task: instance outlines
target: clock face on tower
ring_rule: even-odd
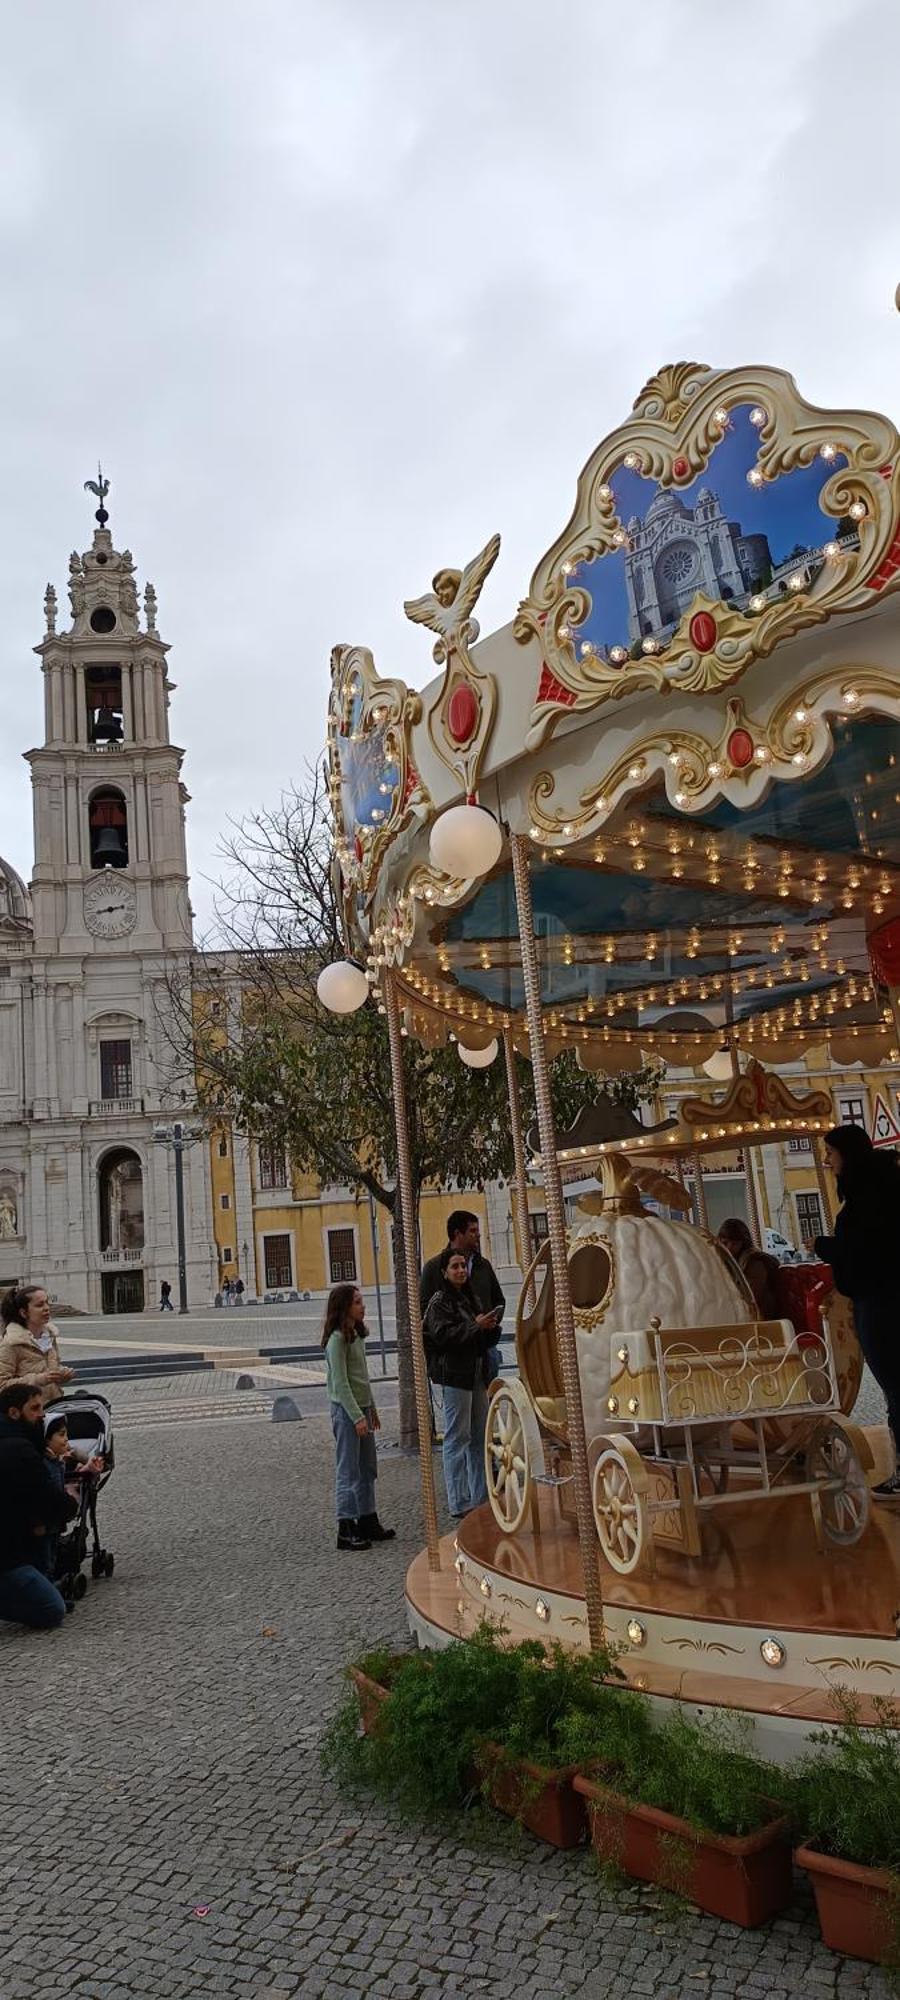
[[[94,936],[101,939],[118,939],[126,936],[133,930],[136,920],[136,896],[133,884],[111,869],[105,869],[86,886],[84,893],[84,916],[87,929]]]

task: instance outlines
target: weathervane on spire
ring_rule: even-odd
[[[104,502],[110,487],[110,482],[108,478],[104,478],[101,465],[98,461],[98,473],[97,480],[87,480],[84,484],[84,490],[89,491],[97,497],[100,503],[95,516],[101,528],[105,527],[109,517]]]

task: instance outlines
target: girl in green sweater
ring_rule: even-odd
[[[336,1456],[336,1509],[338,1520],[337,1549],[369,1550],[373,1541],[393,1540],[396,1531],[381,1526],[374,1503],[377,1466],[375,1432],[381,1427],[369,1380],[365,1347],[365,1305],[360,1291],[351,1283],[333,1286],[327,1302],[322,1340],[326,1361],[328,1390]]]

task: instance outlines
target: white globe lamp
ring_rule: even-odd
[[[458,880],[470,880],[485,874],[496,864],[502,851],[503,835],[497,820],[487,809],[475,803],[470,802],[450,807],[439,816],[431,829],[429,845],[431,862],[442,873]]]
[[[498,1043],[496,1039],[492,1039],[484,1048],[471,1048],[458,1043],[458,1053],[461,1060],[466,1066],[475,1069],[484,1069],[490,1066],[496,1058],[498,1053]]]
[[[317,995],[320,1002],[328,1011],[340,1015],[348,1015],[358,1010],[368,996],[369,988],[365,973],[357,964],[350,960],[334,961],[322,969],[317,980]]]
[[[705,1074],[715,1083],[723,1083],[731,1080],[733,1075],[733,1068],[731,1052],[727,1047],[722,1047],[703,1063],[702,1067]]]

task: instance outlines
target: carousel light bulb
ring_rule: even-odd
[[[851,503],[849,510],[850,517],[857,521],[861,520],[866,517],[867,509],[865,502],[859,498]]]
[[[764,480],[764,475],[759,467],[755,466],[748,471],[747,478],[748,483],[753,487],[758,489],[762,487]]]
[[[721,426],[727,425],[728,419],[728,410],[723,406],[715,408],[714,415],[715,421]]]
[[[642,641],[642,650],[644,654],[651,655],[656,653],[658,649],[657,642],[653,637],[647,636]]]
[[[496,1058],[498,1051],[498,1043],[496,1039],[492,1039],[485,1048],[476,1049],[465,1046],[460,1041],[457,1045],[458,1054],[463,1063],[468,1067],[475,1069],[481,1069],[489,1067]]]
[[[676,805],[681,806],[686,802],[686,794],[682,791],[676,791],[674,795],[674,801]]]
[[[322,969],[317,980],[317,996],[321,1004],[332,1013],[344,1015],[356,1012],[368,997],[369,983],[365,972],[355,961],[343,960],[333,962]]]
[[[787,1656],[786,1649],[783,1644],[773,1637],[768,1637],[760,1644],[760,1654],[765,1664],[771,1668],[780,1668],[784,1663]]]
[[[587,657],[593,654],[593,645],[591,641],[583,641],[580,647],[580,652],[583,657]]]
[[[615,645],[610,650],[610,659],[615,664],[621,664],[628,658],[627,649],[620,645]]]
[[[788,585],[789,589],[796,593],[802,590],[805,586],[805,578],[801,572],[795,572],[788,580]]]
[[[559,628],[559,637],[563,640],[568,640],[570,637],[570,628],[568,623],[563,622]]]
[[[760,428],[766,423],[766,413],[764,409],[756,405],[750,412],[749,421],[756,428]]]
[[[844,705],[849,708],[853,708],[857,706],[860,698],[858,691],[854,688],[850,688],[845,691],[843,697]]]
[[[767,746],[760,745],[755,748],[754,755],[755,761],[762,764],[768,761],[769,757],[769,752]]]
[[[749,600],[749,607],[752,611],[757,613],[763,611],[767,601],[764,593],[754,593]]]
[[[827,559],[833,560],[840,555],[840,549],[837,541],[831,540],[823,544],[823,553]]]
[[[824,443],[820,449],[820,455],[823,460],[827,462],[832,462],[837,455],[837,450],[834,444],[830,443]]]
[[[720,764],[716,761],[712,761],[708,767],[708,772],[709,776],[715,778],[720,774],[721,768]]]
[[[598,489],[598,497],[604,501],[608,501],[611,497],[611,487],[607,484],[603,482]]]
[[[636,469],[639,465],[640,461],[637,453],[630,451],[624,455],[623,464],[628,469]]]
[[[566,577],[571,575],[575,565],[569,560],[567,560],[562,563],[561,568],[562,575]]]
[[[451,807],[442,813],[432,826],[429,844],[430,857],[433,865],[443,873],[460,880],[470,880],[488,873],[499,859],[503,845],[503,834],[498,822],[487,809],[472,801]]]
[[[794,720],[802,725],[809,720],[809,712],[805,707],[801,706],[794,711]]]
[[[627,536],[624,530],[618,528],[613,535],[613,541],[614,545],[621,548],[627,544]]]

